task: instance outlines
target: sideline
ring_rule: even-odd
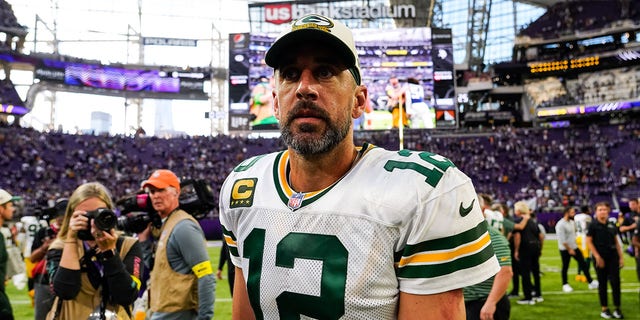
[[[29,299],[10,299],[11,304],[14,305],[31,305],[31,300]],[[214,304],[219,303],[217,302],[224,303],[231,303],[233,299],[229,298],[216,298]]]

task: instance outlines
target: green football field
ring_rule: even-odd
[[[571,293],[562,293],[560,272],[561,266],[560,257],[555,240],[545,240],[544,251],[541,260],[541,267],[543,274],[541,278],[544,302],[534,305],[518,305],[512,299],[512,319],[519,320],[540,320],[599,319],[600,309],[596,290],[588,290],[587,284],[575,281],[576,269],[576,262],[572,260],[569,272],[569,282],[575,290]],[[629,256],[625,254],[625,265],[621,272],[622,284],[622,310],[626,319],[640,319],[640,285],[635,273],[635,261]],[[13,308],[16,320],[22,320],[33,319],[33,310],[26,289],[19,291],[9,283],[7,289]],[[223,272],[225,279],[217,282],[214,319],[231,319],[231,300],[225,272]],[[214,242],[213,246],[208,249],[214,269],[218,268],[219,246],[220,242]],[[595,277],[595,271],[591,273]],[[611,295],[609,299],[611,305]]]

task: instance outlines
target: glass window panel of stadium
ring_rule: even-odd
[[[486,2],[491,2],[490,19],[488,33],[486,39],[485,55],[484,60],[487,65],[498,62],[511,60],[513,46],[515,35],[520,29],[545,13],[545,9],[509,0],[494,0]],[[462,63],[466,56],[466,50],[469,15],[469,6],[475,1],[482,1],[480,0],[448,0],[442,2],[442,19],[444,27],[452,29],[454,50],[454,59],[455,63]]]

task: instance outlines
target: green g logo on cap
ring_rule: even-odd
[[[332,32],[329,30],[335,26],[332,21],[325,17],[316,15],[309,15],[296,20],[292,25],[291,31],[302,29],[318,29],[327,32]]]

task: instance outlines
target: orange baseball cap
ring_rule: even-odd
[[[159,189],[164,189],[170,186],[174,187],[178,192],[180,189],[180,182],[178,178],[172,171],[164,169],[160,169],[155,171],[154,171],[148,179],[142,183],[142,188],[146,188],[149,185]]]

